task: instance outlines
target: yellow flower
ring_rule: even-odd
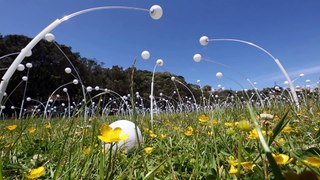
[[[31,134],[35,132],[36,130],[36,128],[32,127],[30,128],[28,128],[28,132]]]
[[[256,165],[252,162],[241,162],[242,167],[246,170],[251,171],[253,171],[253,169]]]
[[[187,136],[191,136],[193,133],[193,128],[190,126],[188,126],[186,131],[183,133]]]
[[[233,175],[236,175],[238,172],[237,168],[233,165],[231,165],[230,168],[229,173]]]
[[[151,154],[153,150],[153,148],[151,147],[148,147],[144,148],[144,150],[147,154]]]
[[[225,122],[224,124],[226,127],[230,127],[234,126],[234,123],[229,122]]]
[[[213,135],[213,131],[209,131],[207,132],[208,136],[212,136]]]
[[[320,166],[320,158],[315,156],[313,157],[308,157],[304,160],[302,161],[308,164],[317,168],[319,168]]]
[[[151,138],[156,138],[157,136],[153,131],[149,130],[149,134]]]
[[[229,164],[235,166],[238,164],[237,158],[236,160],[233,156],[229,156],[227,161],[228,161]]]
[[[220,123],[219,120],[214,119],[216,120],[212,120],[208,123],[210,123],[210,125],[216,125]]]
[[[123,140],[127,140],[128,138],[128,134],[125,134],[123,135],[122,129],[118,127],[114,129],[113,129],[108,125],[105,124],[100,128],[101,136],[98,136],[99,139],[106,143],[111,143],[118,142]]]
[[[7,143],[9,144],[5,144],[4,147],[9,148],[13,146],[15,144],[11,143]]]
[[[175,131],[179,131],[180,129],[180,128],[175,126],[173,129]]]
[[[243,120],[238,123],[238,128],[243,131],[250,131],[251,129],[250,122],[246,120]]]
[[[50,123],[46,123],[45,126],[46,129],[50,129],[51,128],[51,124]]]
[[[165,134],[160,134],[160,138],[163,139],[167,137],[167,135]]]
[[[283,132],[286,133],[291,133],[293,130],[293,128],[289,126],[285,126],[283,129]]]
[[[249,132],[249,136],[247,138],[251,140],[259,139],[258,131],[255,129],[254,129]]]
[[[32,169],[29,174],[29,175],[26,176],[27,179],[35,179],[40,177],[44,175],[45,173],[45,168],[42,166],[39,167],[34,169]]]
[[[5,134],[4,136],[3,134],[1,137],[0,135],[0,140],[2,140],[6,138]]]
[[[205,123],[209,121],[209,117],[207,115],[203,114],[198,117],[198,121],[201,123]]]
[[[89,155],[91,151],[91,148],[89,147],[85,147],[82,149],[82,153],[85,155]]]
[[[278,165],[282,165],[289,164],[293,159],[294,158],[289,158],[289,156],[284,154],[280,154],[278,155],[272,154],[273,157]]]
[[[16,129],[17,127],[17,125],[16,124],[12,125],[9,125],[5,127],[10,131],[12,131]]]

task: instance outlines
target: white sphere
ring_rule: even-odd
[[[89,86],[85,89],[89,92],[91,92],[92,91],[92,87],[90,86]]]
[[[157,65],[159,66],[163,66],[164,63],[162,59],[158,59],[156,62]]]
[[[146,50],[142,52],[141,55],[142,59],[147,60],[150,58],[150,54],[148,50],[147,52]]]
[[[23,64],[19,64],[17,68],[18,71],[24,71],[25,67]]]
[[[26,99],[27,101],[31,101],[31,97],[27,97]]]
[[[216,87],[221,88],[223,86],[220,84]]]
[[[206,45],[209,43],[209,38],[206,36],[202,36],[199,41],[201,45],[205,46]]]
[[[95,89],[97,91],[100,89],[99,86],[95,86],[94,90]]]
[[[304,77],[304,73],[302,73],[298,75],[301,77]]]
[[[307,83],[311,83],[311,80],[307,79],[306,82]]]
[[[55,40],[55,36],[51,33],[47,33],[45,36],[45,40],[49,42],[53,42]]]
[[[122,129],[122,134],[128,134],[128,139],[124,141],[121,141],[116,144],[119,148],[123,148],[122,147],[128,150],[128,151],[133,150],[136,145],[138,145],[138,138],[141,143],[143,143],[143,139],[142,134],[139,128],[137,126],[137,135],[135,129],[136,125],[132,122],[127,120],[119,120],[110,124],[109,126],[114,129],[118,127]]]
[[[284,84],[287,85],[290,83],[288,81],[284,81]]]
[[[31,67],[32,69],[32,63],[26,63],[26,67],[30,69]]]
[[[73,84],[77,85],[79,82],[77,79],[74,79],[73,82]]]
[[[149,13],[152,19],[157,20],[161,18],[163,14],[163,12],[162,8],[158,5],[154,5],[150,8]]]
[[[63,88],[63,92],[67,92],[69,90],[67,88]]]
[[[202,58],[201,54],[196,54],[193,56],[193,60],[196,62],[200,62]]]
[[[27,76],[23,76],[22,79],[23,81],[27,81],[28,79],[28,77]]]
[[[221,72],[217,72],[216,75],[216,76],[218,79],[222,78],[223,74]]]
[[[15,106],[11,106],[12,111],[14,108],[15,110]]]
[[[171,78],[172,81],[175,81],[175,77],[173,75]]]
[[[65,69],[65,73],[70,74],[72,70],[70,70],[72,69],[68,67],[66,68]]]
[[[198,80],[195,82],[200,83],[200,80]]]

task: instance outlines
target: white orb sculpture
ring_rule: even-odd
[[[23,76],[22,79],[23,81],[27,81],[28,79],[28,77],[27,76]]]
[[[302,73],[298,75],[301,77],[304,77],[304,73]]]
[[[224,76],[223,75],[221,72],[217,72],[216,75],[217,78],[220,79]]]
[[[193,60],[196,62],[200,62],[202,58],[201,54],[196,54],[193,56]]]
[[[159,66],[163,66],[164,63],[162,59],[158,59],[156,62],[157,65]]]
[[[157,5],[154,5],[150,8],[149,13],[152,19],[157,20],[161,18],[163,14],[163,10],[162,10],[161,6]]]
[[[23,64],[19,64],[17,68],[18,71],[24,71],[25,67]]]
[[[27,97],[26,99],[27,101],[31,101],[31,97]]]
[[[26,67],[30,69],[31,67],[32,69],[32,63],[26,63]]]
[[[175,81],[175,77],[173,75],[171,78],[172,81]]]
[[[205,46],[206,45],[209,43],[209,38],[206,36],[202,36],[199,41],[201,45]]]
[[[142,52],[141,55],[142,59],[147,60],[150,58],[150,54],[148,50],[147,52],[146,50]]]
[[[67,92],[69,90],[67,88],[63,88],[63,92]]]
[[[92,91],[92,87],[90,86],[89,86],[86,88],[87,92],[91,92]]]
[[[53,42],[55,40],[55,36],[51,33],[47,33],[45,36],[45,40],[49,42]]]
[[[70,70],[72,69],[68,67],[66,68],[65,69],[65,73],[70,74],[72,70]]]
[[[77,85],[79,83],[78,79],[74,79],[73,82],[73,84]]]
[[[94,90],[95,89],[97,91],[101,88],[99,86],[95,86]]]
[[[118,142],[116,145],[120,148],[124,148],[129,151],[133,150],[138,144],[138,137],[141,144],[142,142],[143,144],[143,139],[142,134],[139,128],[137,126],[137,134],[135,129],[136,127],[136,126],[133,122],[126,120],[119,120],[110,124],[109,126],[114,129],[118,127],[122,129],[122,134],[128,134],[128,139],[123,141]]]

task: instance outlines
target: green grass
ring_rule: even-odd
[[[296,112],[285,106],[274,106],[263,109],[252,109],[252,115],[248,107],[223,108],[197,114],[193,113],[155,115],[155,123],[151,134],[149,130],[149,116],[137,116],[135,121],[143,132],[144,142],[139,148],[129,152],[119,149],[112,151],[102,152],[103,143],[96,137],[100,134],[99,129],[103,123],[109,124],[118,119],[124,119],[124,117],[92,117],[85,125],[82,118],[64,119],[54,119],[47,121],[42,119],[34,118],[23,120],[1,120],[0,125],[0,149],[1,153],[0,164],[0,179],[23,179],[30,170],[44,165],[46,172],[40,179],[235,179],[280,179],[281,174],[292,172],[296,174],[310,172],[319,176],[320,169],[302,161],[305,157],[315,156],[319,157],[320,148],[319,146],[320,108],[314,104],[310,109],[310,105],[302,107],[301,112]],[[271,152],[266,152],[259,139],[254,140],[248,139],[249,132],[240,130],[236,124],[242,120],[247,120],[251,122],[251,129],[255,128],[255,123],[263,131],[270,131],[274,134],[264,135],[266,145]],[[271,153],[288,155],[294,160],[284,165],[278,165],[273,162],[269,163]],[[231,165],[227,160],[232,156],[237,162],[236,167],[239,173],[233,174],[228,173]],[[258,115],[265,111],[276,116],[269,120],[258,119]],[[252,170],[248,170],[241,166],[240,162],[251,162],[255,165]],[[204,113],[209,117],[209,121],[205,123],[198,122],[198,116]],[[192,136],[185,136],[188,125],[193,128]],[[147,155],[144,151],[144,147],[153,147],[152,153]],[[15,130],[10,131],[5,127],[14,124],[18,125]],[[291,126],[292,132],[283,131],[285,126]],[[33,134],[27,130],[33,127],[37,129]],[[84,149],[90,149],[90,153],[85,154]],[[50,128],[44,127],[50,122]]]

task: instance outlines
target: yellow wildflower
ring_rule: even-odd
[[[0,135],[0,140],[2,140],[6,138],[5,134],[4,136],[3,134],[1,137]]]
[[[210,125],[216,125],[220,123],[219,120],[214,119],[216,120],[212,120],[208,123],[210,123]]]
[[[249,136],[247,138],[251,140],[259,139],[258,131],[255,129],[254,129],[249,132]]]
[[[302,161],[308,164],[317,168],[320,168],[320,158],[315,156],[313,157],[308,157]]]
[[[89,155],[91,151],[91,148],[89,147],[85,147],[82,149],[82,153],[85,155]]]
[[[286,133],[292,133],[290,132],[294,131],[292,127],[288,126],[286,126],[283,128],[283,132]]]
[[[278,165],[282,165],[289,164],[293,159],[294,158],[289,158],[289,156],[284,154],[280,154],[278,155],[272,154],[273,157]]]
[[[144,150],[147,154],[151,154],[153,150],[153,148],[151,147],[148,147],[144,148]]]
[[[233,165],[231,165],[230,168],[229,173],[233,175],[236,175],[238,172],[237,168]]]
[[[50,129],[51,128],[51,124],[49,123],[47,123],[44,125],[46,129]]]
[[[17,125],[16,124],[10,125],[6,126],[6,128],[10,131],[12,131],[16,129],[17,127]]]
[[[198,121],[201,123],[205,123],[209,121],[209,117],[207,115],[203,114],[198,117]]]
[[[123,140],[127,140],[128,138],[128,134],[123,134],[122,129],[118,127],[114,129],[113,129],[108,125],[105,124],[100,128],[101,136],[98,136],[99,139],[106,143],[111,143],[118,142]]]
[[[28,128],[28,132],[31,134],[35,132],[36,130],[36,128],[32,127],[30,128]]]
[[[243,120],[238,123],[238,128],[243,131],[250,131],[251,129],[250,122],[246,120]]]
[[[227,160],[230,165],[236,166],[238,163],[237,158],[236,160],[233,156],[229,156]]]
[[[165,134],[160,134],[160,138],[163,139],[167,137],[167,135]]]
[[[45,168],[42,166],[39,167],[34,169],[32,169],[29,174],[29,175],[26,176],[27,179],[35,179],[40,177],[44,175],[45,173]]]
[[[253,171],[253,169],[256,165],[252,162],[242,162],[240,163],[245,170],[249,171]]]
[[[226,127],[230,127],[234,126],[234,123],[229,122],[225,122],[224,124]]]

